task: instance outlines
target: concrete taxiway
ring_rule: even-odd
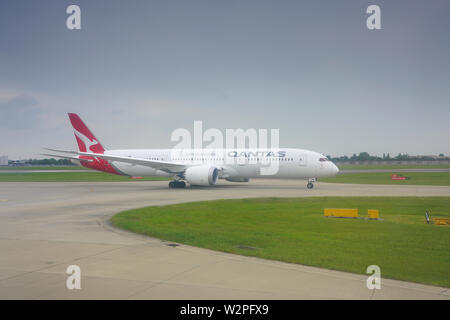
[[[212,188],[167,189],[167,182],[160,181],[150,182],[145,181],[96,183],[0,183],[0,299],[450,299],[450,289],[386,279],[382,280],[382,290],[369,290],[366,286],[366,276],[299,265],[222,253],[184,245],[173,247],[167,242],[119,230],[111,226],[108,221],[113,214],[122,210],[151,205],[158,205],[211,199],[274,196],[446,196],[450,195],[450,186],[401,186],[316,183],[314,189],[307,190],[304,181],[254,180],[250,184],[224,183]],[[81,269],[81,290],[66,290],[66,270],[69,265],[78,265]]]

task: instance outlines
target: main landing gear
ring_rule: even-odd
[[[316,178],[312,178],[308,179],[307,187],[308,189],[312,189],[314,187],[313,182],[317,181],[316,180]]]
[[[175,181],[170,181],[169,184],[169,188],[184,188],[186,187],[186,183],[184,181],[180,181],[174,180]]]

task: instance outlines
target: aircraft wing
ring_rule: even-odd
[[[182,164],[178,164],[170,162],[161,161],[144,159],[144,158],[127,157],[114,155],[102,154],[87,152],[68,151],[64,150],[50,149],[47,148],[47,150],[66,153],[74,154],[91,157],[100,158],[110,161],[114,161],[146,166],[159,170],[174,174],[183,172],[188,166]]]

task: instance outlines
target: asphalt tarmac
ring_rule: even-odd
[[[369,290],[366,286],[367,276],[217,252],[185,245],[173,246],[167,242],[116,229],[109,224],[109,219],[113,214],[126,209],[148,206],[212,199],[275,196],[290,197],[319,196],[450,196],[450,186],[403,186],[315,183],[314,189],[308,190],[304,181],[284,180],[255,180],[244,184],[222,182],[216,187],[206,188],[168,189],[166,181],[95,182],[65,183],[12,183],[4,182],[0,184],[0,299],[450,299],[450,289],[386,279],[382,279],[381,290]],[[78,265],[81,269],[81,290],[67,290],[66,285],[67,276],[66,270],[69,265]]]

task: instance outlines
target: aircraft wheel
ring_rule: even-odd
[[[186,187],[186,183],[183,181],[170,181],[169,184],[169,188],[184,188]]]
[[[183,181],[176,181],[175,183],[175,187],[178,188],[184,188],[186,187],[186,183]]]
[[[314,184],[310,182],[307,184],[307,188],[310,189],[312,189],[314,185],[312,185]]]

